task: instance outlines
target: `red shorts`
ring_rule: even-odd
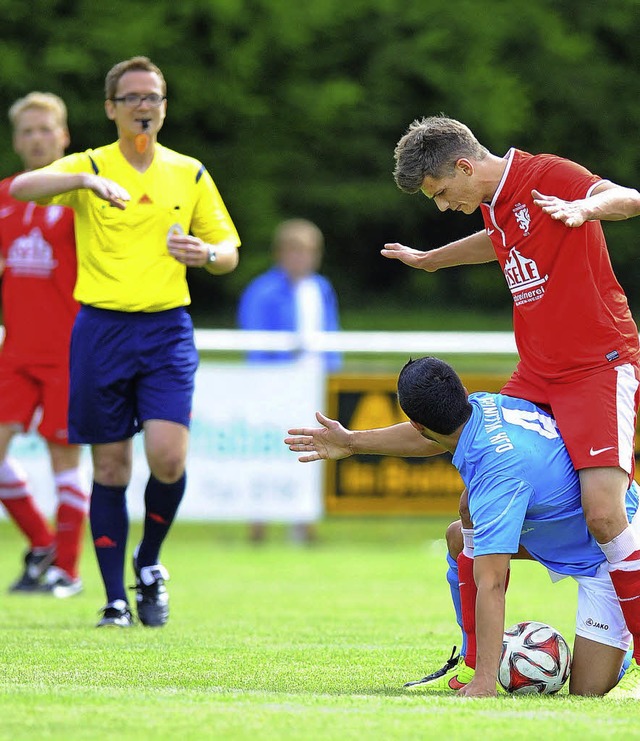
[[[37,425],[38,433],[48,441],[59,444],[68,444],[67,425],[69,390],[69,379],[68,366],[66,362],[60,365],[23,365],[0,355],[0,424],[16,425],[21,431],[27,431],[37,421],[36,412],[42,415]]]
[[[637,412],[640,401],[640,368],[630,363],[610,367],[579,380],[565,383],[543,379],[524,368],[521,363],[500,393],[526,399],[551,411],[556,420],[574,466],[576,470],[598,467],[620,467],[633,478],[635,464],[634,451]]]

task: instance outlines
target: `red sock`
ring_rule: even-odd
[[[477,591],[473,571],[473,559],[461,553],[457,558],[463,629],[466,636],[466,653],[464,658],[466,666],[476,669],[476,654],[477,650],[476,637],[476,605]],[[505,593],[509,582],[510,569],[506,573],[505,586]]]
[[[54,536],[44,516],[37,507],[34,499],[29,495],[13,498],[4,498],[0,499],[6,510],[17,526],[21,530],[28,540],[31,548],[50,548],[54,542]]]
[[[86,517],[83,511],[62,502],[58,507],[56,514],[56,554],[55,565],[62,569],[73,579],[78,578],[78,568],[82,547]]]
[[[463,629],[466,636],[466,645],[465,664],[469,667],[475,669],[476,665],[476,604],[477,590],[473,573],[473,559],[461,553],[457,559]]]
[[[55,565],[66,572],[71,578],[76,579],[78,575],[79,562],[82,549],[88,497],[83,488],[78,469],[71,469],[56,474],[56,485],[58,504],[56,515],[56,538],[57,544]]]
[[[635,661],[640,663],[640,551],[635,551],[623,561],[613,565],[610,575],[616,593],[629,631],[633,637],[633,648]],[[628,570],[614,567],[623,564]]]

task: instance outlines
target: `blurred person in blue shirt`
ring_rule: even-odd
[[[297,332],[302,349],[297,351],[256,350],[247,353],[247,362],[268,364],[294,361],[303,357],[305,338],[316,332],[340,330],[337,295],[329,280],[318,273],[324,249],[324,237],[317,225],[307,219],[293,218],[282,222],[276,227],[272,241],[274,265],[249,283],[241,296],[238,313],[238,326],[244,330],[282,331]],[[310,542],[316,538],[313,524],[299,522],[291,526],[291,539],[295,542]],[[339,353],[327,352],[323,354],[323,365],[327,372],[337,371],[342,361]],[[249,538],[254,542],[262,542],[266,535],[265,522],[252,522]]]
[[[316,332],[340,330],[337,296],[333,287],[326,277],[318,273],[323,255],[324,239],[322,232],[315,224],[305,219],[297,218],[281,222],[275,230],[273,238],[274,265],[249,283],[241,296],[238,314],[238,326],[245,330],[286,331],[298,333],[303,345],[305,337]],[[267,363],[291,361],[300,357],[304,351],[292,351],[254,350],[247,354],[248,361],[254,363]],[[329,372],[337,370],[341,364],[341,355],[334,352],[323,353],[325,369]]]

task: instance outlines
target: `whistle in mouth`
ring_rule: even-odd
[[[141,122],[143,131],[144,132],[137,134],[134,140],[135,147],[137,152],[141,154],[145,152],[148,146],[149,142],[149,135],[145,133],[149,126],[149,120],[144,118]]]
[[[135,146],[137,152],[141,154],[145,152],[147,148],[149,139],[148,135],[145,133],[140,133],[135,136],[134,142]]]

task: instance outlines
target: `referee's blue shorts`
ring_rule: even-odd
[[[189,426],[190,422],[195,374],[198,364],[191,318],[184,307],[153,313],[111,311],[83,305],[76,318],[71,338],[70,363],[69,439],[71,443],[100,444],[126,440],[142,429],[143,422],[152,419],[166,420]]]

